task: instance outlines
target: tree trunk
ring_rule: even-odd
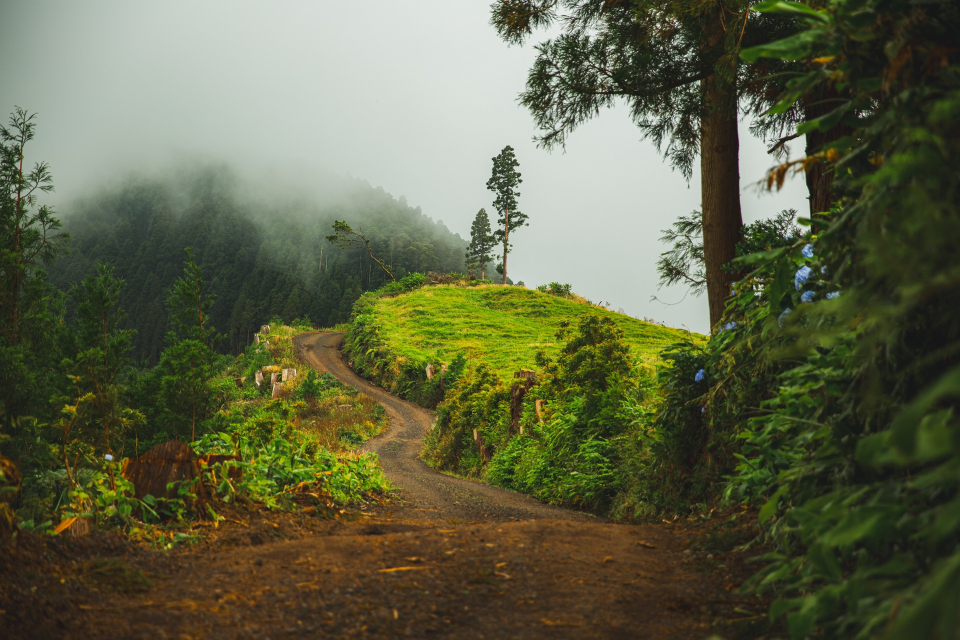
[[[736,274],[723,270],[723,266],[729,263],[735,256],[735,246],[741,238],[742,220],[739,187],[739,147],[737,115],[734,86],[714,75],[702,81],[706,109],[701,119],[701,196],[704,256],[711,329],[721,320],[731,284],[736,278]]]
[[[832,191],[832,184],[834,177],[834,171],[832,166],[822,161],[808,165],[805,177],[808,190],[811,220],[815,220],[817,214],[829,211],[836,198]],[[836,107],[839,96],[833,87],[822,87],[806,97],[804,104],[804,119],[808,121],[824,116]],[[828,148],[830,143],[850,133],[849,127],[838,125],[827,131],[813,131],[806,134],[805,152],[808,157]]]
[[[504,219],[505,221],[505,229],[503,251],[503,285],[507,285],[507,264],[508,248],[509,226],[509,208],[506,206]]]

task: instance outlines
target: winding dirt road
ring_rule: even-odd
[[[324,333],[298,337],[299,350],[307,362],[340,378],[384,404],[392,424],[386,434],[367,445],[380,454],[385,473],[400,489],[401,499],[381,508],[373,504],[328,521],[305,512],[233,511],[219,506],[227,521],[208,524],[198,545],[170,551],[149,551],[103,534],[86,539],[26,537],[16,555],[0,553],[0,638],[176,638],[181,639],[300,638],[652,638],[759,637],[749,625],[766,618],[762,603],[737,596],[735,588],[750,572],[736,569],[743,561],[695,542],[703,532],[685,524],[623,526],[544,505],[524,496],[436,473],[416,458],[424,432],[432,425],[432,414],[390,395],[354,375],[339,357],[340,334]]]
[[[480,483],[441,474],[428,467],[419,457],[423,436],[433,427],[434,415],[421,407],[397,398],[355,374],[341,358],[342,333],[324,332],[298,336],[293,340],[302,358],[318,370],[327,372],[379,402],[386,410],[389,420],[389,428],[385,434],[366,443],[364,449],[378,454],[385,474],[398,489],[405,508],[423,519],[458,520],[464,522],[491,522],[511,520],[560,519],[571,520],[598,520],[584,515],[546,505],[530,497]]]

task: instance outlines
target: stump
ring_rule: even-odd
[[[428,381],[432,380],[435,374],[435,367],[431,364],[427,364],[425,370],[426,376]]]
[[[522,414],[524,397],[536,382],[535,378],[530,378],[524,377],[512,383],[510,393],[510,433],[515,433],[519,431]]]
[[[530,380],[533,384],[537,383],[538,379],[535,371],[530,370],[526,369],[522,369],[513,373],[513,377],[516,379],[523,379]]]
[[[258,370],[255,374],[255,383],[257,387],[260,387],[264,379],[263,373],[259,371]]]
[[[276,399],[276,398],[280,397],[280,392],[282,388],[282,384],[278,382],[273,382],[272,391],[272,399]]]
[[[260,333],[265,335],[270,333],[271,328],[268,324],[266,325],[262,325],[260,329]]]
[[[165,498],[177,497],[176,490],[167,492],[167,483],[181,481],[194,482],[199,496],[199,483],[195,482],[199,475],[199,466],[194,458],[194,452],[190,447],[174,440],[156,446],[137,458],[127,460],[123,468],[122,475],[134,485],[136,499],[142,499],[147,495]]]

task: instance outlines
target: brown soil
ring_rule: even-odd
[[[44,539],[22,534],[11,548],[0,550],[0,638],[302,638],[325,637],[559,638],[703,638],[718,632],[727,637],[758,637],[764,628],[763,602],[737,595],[736,588],[752,571],[731,547],[750,538],[749,525],[729,525],[727,515],[704,524],[619,525],[541,504],[528,497],[434,472],[417,459],[420,441],[432,418],[428,412],[395,398],[353,375],[335,349],[342,336],[328,333],[301,337],[299,347],[310,364],[329,372],[382,402],[390,418],[390,431],[367,446],[380,454],[385,473],[399,488],[399,498],[386,505],[368,504],[333,521],[300,514],[231,511],[217,529],[204,523],[203,541],[193,547],[156,552],[107,534],[81,539]]]

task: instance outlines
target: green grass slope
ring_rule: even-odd
[[[447,360],[462,352],[473,366],[483,362],[505,379],[520,367],[533,368],[535,351],[542,350],[552,357],[562,344],[554,338],[559,325],[564,319],[574,325],[581,316],[591,314],[610,317],[622,328],[634,356],[652,362],[666,345],[685,340],[698,340],[702,337],[684,330],[664,327],[610,311],[572,298],[563,298],[520,287],[489,286],[461,287],[440,285],[427,287],[392,298],[381,298],[374,303],[379,329],[379,336],[389,351],[413,362],[430,361],[439,352]]]

